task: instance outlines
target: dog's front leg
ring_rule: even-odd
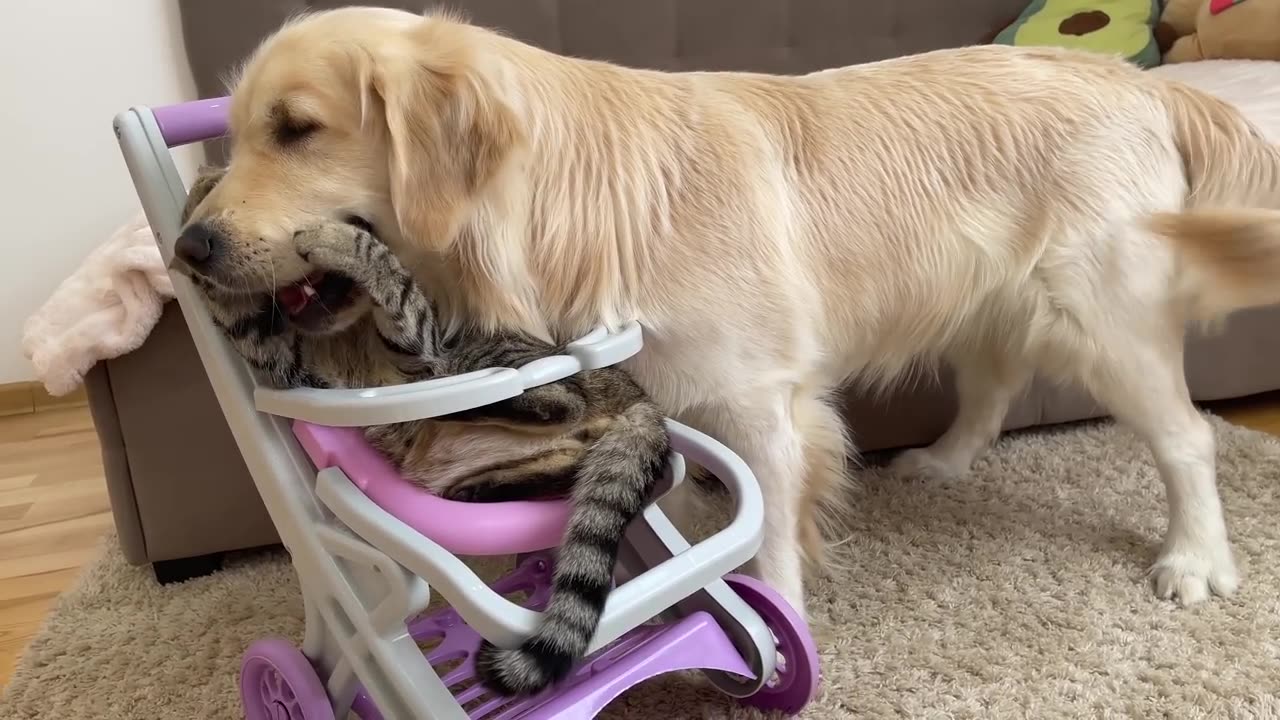
[[[763,543],[749,569],[751,573],[772,586],[804,617],[805,611],[800,516],[803,499],[804,445],[800,431],[790,411],[791,401],[790,393],[778,388],[750,388],[739,393],[742,402],[699,411],[697,427],[715,437],[740,456],[752,470],[762,491],[765,508]]]
[[[1033,367],[1030,360],[1017,355],[1015,351],[993,347],[948,358],[954,368],[959,412],[943,435],[930,446],[908,450],[897,456],[891,464],[891,471],[903,476],[938,480],[955,479],[968,473],[973,462],[999,434],[1011,403],[1028,384]]]

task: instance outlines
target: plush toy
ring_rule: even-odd
[[[1124,57],[1144,68],[1160,64],[1160,49],[1153,34],[1161,12],[1158,0],[1033,0],[1016,19],[995,37],[994,43],[1021,46],[1054,46],[1090,50]]]
[[[1165,49],[1164,62],[1171,63],[1210,59],[1280,60],[1280,0],[1168,0],[1157,35]]]

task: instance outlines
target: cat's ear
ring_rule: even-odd
[[[180,217],[181,224],[185,224],[195,209],[214,188],[227,172],[225,167],[210,165],[200,165],[195,179],[189,192]]]

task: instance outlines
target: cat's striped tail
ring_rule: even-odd
[[[557,557],[549,602],[538,630],[519,647],[506,651],[484,642],[477,658],[477,669],[488,687],[507,696],[533,694],[564,678],[585,653],[596,630],[612,583],[619,547],[629,524],[644,508],[669,462],[669,439],[661,412],[649,402],[638,402],[616,417],[599,439],[586,450],[576,470],[575,484],[571,496],[572,510]]]

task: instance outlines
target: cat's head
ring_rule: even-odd
[[[373,304],[362,288],[349,277],[333,271],[328,271],[307,276],[301,281],[279,288],[271,299],[281,316],[300,332],[312,335],[333,335],[347,330],[372,312]]]
[[[231,286],[215,277],[202,275],[197,269],[185,265],[178,266],[190,276],[203,291],[207,299],[226,308],[246,312],[271,308],[272,322],[286,323],[304,334],[322,336],[342,333],[371,313],[373,306],[365,292],[349,277],[333,271],[308,275],[301,280],[278,287],[271,293]],[[225,168],[206,166],[199,169],[182,212],[181,220],[185,224],[191,213],[210,192],[225,173]]]

